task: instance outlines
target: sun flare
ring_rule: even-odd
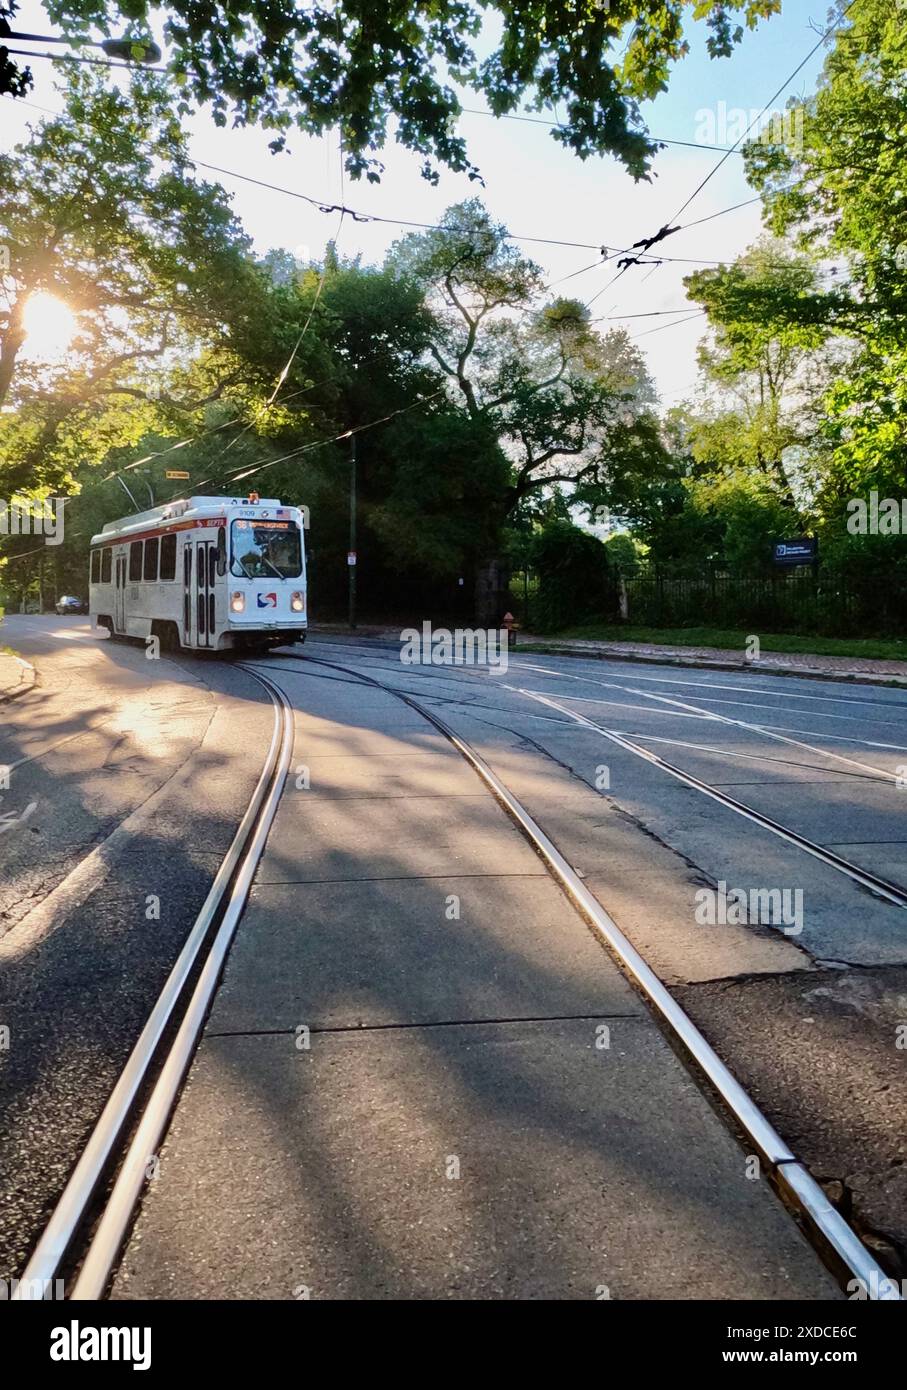
[[[26,332],[25,350],[30,357],[40,360],[54,359],[63,355],[68,347],[76,331],[77,324],[75,316],[66,304],[49,292],[41,291],[30,296],[24,310],[24,324]]]

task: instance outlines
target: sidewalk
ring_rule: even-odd
[[[701,668],[710,667],[721,670],[744,670],[767,674],[787,674],[839,681],[899,684],[907,684],[907,661],[781,652],[763,650],[759,661],[746,660],[742,653],[731,649],[711,647],[690,647],[664,644],[576,639],[548,638],[519,630],[516,653],[541,653],[590,659],[615,659]],[[400,628],[365,624],[352,632],[342,624],[314,624],[310,630],[313,637],[347,637],[356,643],[383,642],[399,643]]]
[[[31,689],[35,683],[36,673],[34,665],[15,655],[8,649],[0,647],[0,703],[13,699]]]
[[[518,639],[518,650],[601,659],[614,658],[644,662],[696,667],[713,666],[718,669],[737,670],[812,676],[832,680],[884,682],[907,685],[907,661],[765,651],[758,661],[746,660],[742,654],[729,649],[710,647],[690,647],[632,642],[611,642],[575,639],[548,639],[521,632]]]

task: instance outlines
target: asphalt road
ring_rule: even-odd
[[[147,661],[142,647],[114,644],[90,633],[86,619],[10,617],[3,624],[3,639],[36,665],[40,682],[31,694],[0,706],[0,763],[12,769],[2,808],[21,818],[0,832],[0,1022],[9,1029],[8,1047],[0,1053],[0,1278],[18,1277],[209,889],[260,772],[273,724],[270,699],[244,672],[221,663]]]
[[[907,766],[907,693],[880,687],[513,654],[508,671],[403,666],[394,647],[311,638],[305,649],[263,660],[298,708],[295,764],[212,1017],[117,1284],[117,1295],[192,1296],[229,1291],[287,1297],[312,1284],[315,1296],[588,1296],[613,1283],[615,1297],[830,1296],[828,1284],[765,1185],[744,1180],[742,1152],[604,953],[462,762],[402,703],[357,685],[355,672],[416,695],[480,751],[556,843],[894,1273],[907,1250],[903,1025],[907,1024],[907,909],[646,759],[645,749],[869,873],[907,887],[907,827],[899,769]],[[6,938],[0,938],[0,1022],[11,1021],[11,1049],[0,1057],[0,1182],[11,1197],[0,1220],[0,1266],[17,1272],[207,887],[248,797],[271,725],[264,693],[237,667],[185,658],[148,664],[141,649],[95,641],[80,619],[9,619],[3,636],[40,669],[40,689],[1,710],[0,760],[33,759],[15,770],[5,806],[39,805],[21,827],[0,835]],[[785,921],[703,921],[721,886],[788,895]],[[595,1069],[595,1030],[603,1018],[616,1031],[619,1068]],[[87,878],[85,859],[136,814],[135,828]],[[319,1039],[302,1074],[292,1040],[302,1023]],[[438,1180],[438,1162],[466,1155],[467,1185]],[[159,922],[144,919],[149,893],[168,904]],[[444,916],[453,894],[463,918]]]
[[[516,651],[505,674],[401,666],[397,651],[332,639],[318,644],[318,655],[417,695],[484,755],[571,861],[819,1180],[893,1271],[907,1275],[907,1085],[907,911],[607,737],[604,730],[617,734],[856,866],[907,888],[907,691],[752,673],[743,675],[612,661],[536,657]],[[790,891],[794,922],[700,923],[702,888]],[[559,791],[549,784],[552,765],[564,774]],[[581,787],[597,791],[578,806],[575,793]],[[601,727],[598,731],[574,722],[575,714]]]

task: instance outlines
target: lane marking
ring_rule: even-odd
[[[721,722],[735,726],[817,754],[861,769],[890,780],[896,783],[898,779],[897,775],[861,762],[830,750],[824,750],[800,740],[770,730],[764,727],[717,713],[711,716]],[[651,692],[648,697],[669,705],[689,710],[697,710],[696,706]],[[645,695],[644,691],[635,691],[631,689],[629,693]]]
[[[762,725],[757,727],[771,736],[771,732],[791,734],[805,733],[813,737],[869,748],[907,755],[907,747],[874,740],[861,739],[825,731],[801,730],[784,726]],[[565,672],[561,672],[538,666],[530,666],[526,663],[512,663],[513,667],[532,670],[560,678],[612,688],[610,683]],[[615,706],[657,716],[661,712],[656,708],[632,705],[625,702],[600,700],[593,697],[567,696],[567,698],[580,702]],[[426,670],[419,666],[406,667],[407,673],[416,674],[449,685],[458,683],[453,677],[442,675],[440,670]],[[685,715],[678,713],[674,716],[732,723],[727,717],[707,711],[697,715]],[[319,658],[298,656],[287,654],[277,654],[279,661],[291,660],[316,662]],[[475,669],[466,668],[458,672],[463,675],[489,678],[487,674]],[[467,700],[448,702],[462,704],[463,708],[495,708],[487,706],[470,705]],[[396,665],[389,671],[386,667],[378,666],[382,673],[388,675],[397,673]],[[820,756],[835,756],[830,750],[816,749]],[[873,775],[884,775],[884,769],[873,767]],[[547,717],[528,714],[518,716],[533,719]],[[495,676],[493,681],[499,688],[503,688],[499,677]],[[649,692],[638,692],[646,698],[653,698]],[[561,719],[550,722],[563,723]],[[633,736],[644,737],[635,732]],[[613,686],[619,690],[624,690],[619,686]],[[360,664],[366,665],[364,658]],[[352,668],[342,668],[353,672]],[[655,736],[647,736],[651,741]],[[373,661],[377,662],[377,658],[371,657]],[[433,698],[445,698],[439,695]]]
[[[646,742],[653,742],[686,748],[692,750],[717,754],[721,756],[773,763],[787,767],[794,767],[822,772],[828,777],[850,777],[862,780],[879,781],[877,776],[867,776],[858,772],[849,772],[838,773],[820,768],[813,764],[798,762],[766,754],[748,753],[692,743],[632,731],[610,730],[626,737],[638,738]]]
[[[649,750],[638,746],[631,741],[606,729],[556,701],[526,689],[508,687],[527,697],[570,716],[574,721],[666,772],[680,781],[809,854],[899,907],[907,908],[907,888],[880,879],[805,837],[738,801],[727,793],[715,788],[668,762]]]
[[[873,765],[869,765],[830,750],[824,749],[778,732],[772,726],[763,726],[732,718],[721,713],[702,709],[695,705],[669,697],[612,683],[590,679],[588,683],[611,689],[621,690],[625,694],[634,694],[669,706],[680,712],[677,717],[690,717],[690,711],[695,712],[696,716],[746,730],[811,752],[821,757],[827,757],[859,768],[872,774],[897,783],[898,775]],[[617,702],[594,700],[590,697],[566,696],[565,698],[579,702],[612,704]],[[848,718],[844,716],[826,715],[825,718]],[[569,679],[581,679],[570,675]]]
[[[857,696],[853,697],[840,696],[834,697],[799,693],[785,690],[777,690],[707,681],[697,681],[661,676],[638,675],[634,673],[632,679],[655,683],[689,686],[697,688],[737,691],[749,694],[755,693],[776,696],[781,700],[794,699],[838,703],[849,705],[873,705],[907,711],[907,699],[903,702],[892,700],[873,700]],[[571,673],[549,669],[550,674],[581,680],[585,678]],[[513,667],[540,670],[547,669],[522,662],[510,662]],[[786,683],[790,684],[789,677],[781,677]]]

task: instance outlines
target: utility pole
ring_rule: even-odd
[[[357,464],[356,437],[353,433],[350,438],[350,528],[348,562],[349,590],[349,626],[352,631],[356,627],[356,582],[357,556]]]

